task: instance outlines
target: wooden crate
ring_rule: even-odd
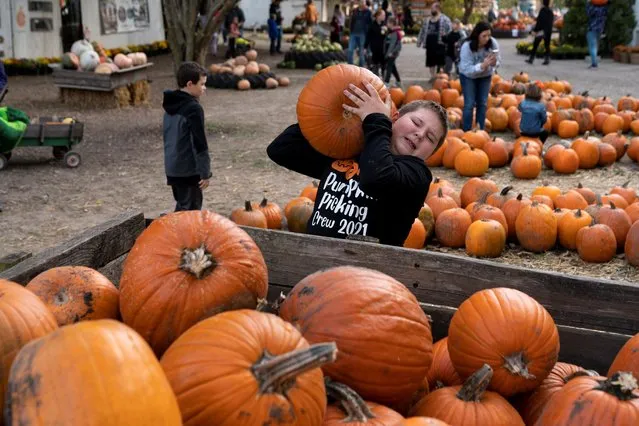
[[[148,80],[148,70],[154,63],[148,63],[141,65],[116,71],[111,74],[99,74],[92,72],[88,72],[73,70],[67,70],[60,67],[54,67],[52,76],[55,85],[60,88],[110,92],[119,87],[127,86],[141,80]]]
[[[434,339],[439,339],[447,335],[449,321],[460,303],[478,290],[495,287],[509,287],[523,291],[545,306],[557,323],[561,341],[560,360],[606,373],[619,348],[633,335],[639,331],[639,285],[528,269],[493,262],[422,250],[413,250],[356,241],[340,240],[310,235],[243,227],[262,250],[269,272],[269,300],[275,301],[282,291],[285,295],[301,279],[317,270],[342,265],[351,265],[375,269],[398,279],[417,297],[423,309],[431,317]],[[44,250],[0,274],[0,278],[12,280],[24,285],[38,274],[54,266],[69,265],[83,265],[98,269],[117,285],[126,255],[139,235],[150,222],[141,212],[126,212],[55,247]]]

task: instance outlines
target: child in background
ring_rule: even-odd
[[[386,63],[385,77],[384,80],[387,86],[389,86],[391,74],[392,73],[396,80],[396,87],[401,87],[401,80],[397,69],[396,62],[402,47],[402,32],[401,28],[397,23],[397,18],[393,16],[388,19],[388,33],[386,36],[384,44],[384,56]]]
[[[520,127],[521,135],[527,137],[538,138],[543,144],[548,137],[548,131],[543,128],[547,120],[546,106],[541,102],[542,94],[540,87],[535,84],[529,84],[524,101],[522,101],[518,107],[522,114],[521,118]]]
[[[236,57],[236,38],[240,37],[239,24],[239,20],[237,16],[234,16],[229,27],[228,42],[228,48],[226,54],[227,59]]]
[[[208,187],[211,175],[210,159],[206,135],[203,109],[199,102],[199,98],[205,93],[207,71],[201,66],[194,62],[185,62],[179,68],[177,74],[178,90],[164,90],[163,107],[165,111],[163,123],[165,173],[167,177],[167,184],[171,186],[176,204],[175,211],[192,210],[202,210],[203,196],[202,190]]]
[[[462,42],[467,36],[465,32],[461,27],[461,23],[459,19],[454,19],[452,30],[445,38],[446,45],[445,72],[450,75],[454,64],[455,72],[458,76],[459,73],[458,69],[459,57],[459,48]]]
[[[278,27],[276,21],[276,14],[271,14],[267,22],[268,26],[268,30],[270,41],[270,55],[274,55],[276,52],[276,46],[278,38]]]
[[[374,21],[370,26],[366,37],[365,50],[370,51],[371,57],[369,69],[376,75],[384,76],[385,63],[384,52],[384,45],[385,39],[388,29],[384,23],[385,19],[385,12],[379,8],[374,15]]]

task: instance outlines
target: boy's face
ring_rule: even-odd
[[[206,88],[205,84],[207,80],[207,76],[200,76],[199,81],[195,84],[189,81],[184,89],[188,93],[197,98],[201,97],[206,92]]]
[[[391,152],[396,155],[412,155],[424,160],[430,157],[435,150],[438,142],[443,135],[445,131],[440,122],[437,113],[428,109],[421,108],[416,111],[410,112],[403,115],[393,124],[391,142]]]

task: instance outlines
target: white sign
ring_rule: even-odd
[[[99,8],[101,28],[101,34],[104,35],[127,32],[133,32],[150,27],[148,0],[99,0]]]

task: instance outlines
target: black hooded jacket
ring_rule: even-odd
[[[183,184],[196,184],[202,179],[207,179],[211,177],[210,159],[204,125],[204,115],[202,107],[195,97],[181,90],[166,90],[164,94],[163,107],[165,111],[163,122],[165,169],[168,185]]]

